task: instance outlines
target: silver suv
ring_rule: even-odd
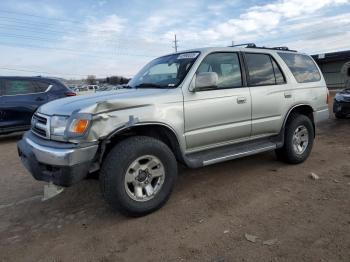
[[[112,207],[132,216],[144,215],[161,207],[169,197],[177,176],[177,164],[181,163],[191,168],[196,168],[271,150],[275,150],[278,159],[293,164],[304,162],[310,154],[315,136],[315,124],[329,117],[328,108],[328,92],[323,76],[310,56],[283,48],[263,48],[250,45],[244,47],[206,48],[191,50],[159,57],[148,64],[122,89],[111,92],[102,92],[94,95],[67,98],[51,102],[40,107],[32,118],[32,127],[18,144],[18,151],[24,165],[36,179],[50,182],[58,186],[70,186],[86,177],[89,173],[98,171],[103,196]]]

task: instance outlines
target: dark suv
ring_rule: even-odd
[[[55,79],[39,77],[0,77],[0,134],[5,134],[13,132],[26,130],[30,128],[31,117],[38,107],[52,100],[69,96],[75,96],[76,94],[69,89],[62,83],[59,80]]]

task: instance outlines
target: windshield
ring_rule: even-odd
[[[128,85],[134,88],[170,88],[177,87],[183,80],[198,56],[200,52],[193,52],[189,53],[180,53],[166,56],[158,58],[154,60],[149,63],[137,73],[135,77],[130,81]]]

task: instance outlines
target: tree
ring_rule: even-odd
[[[128,82],[130,79],[119,76],[111,76],[106,78],[106,82],[110,84],[124,84],[128,83]]]

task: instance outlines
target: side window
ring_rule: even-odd
[[[315,82],[319,81],[321,78],[321,76],[317,67],[315,63],[309,56],[300,54],[288,53],[279,53],[280,57],[282,58],[289,68],[297,81],[298,82],[300,83]]]
[[[248,82],[250,86],[270,85],[274,85],[276,83],[273,66],[271,62],[270,56],[265,54],[251,53],[246,53],[245,55],[248,72]]]
[[[281,70],[273,58],[271,58],[273,66],[276,82],[276,84],[282,84],[286,83],[284,76],[281,71]]]
[[[218,76],[218,84],[217,88],[220,89],[242,87],[242,82],[241,71],[239,59],[237,53],[212,53],[205,57],[205,58],[197,69],[197,73],[206,72],[216,72]]]
[[[35,93],[37,92],[34,84],[33,83],[33,82],[25,80],[5,80],[4,83],[4,91],[3,95],[19,95]]]
[[[38,92],[45,92],[48,88],[50,85],[51,84],[43,81],[35,81],[35,82],[37,89]]]

